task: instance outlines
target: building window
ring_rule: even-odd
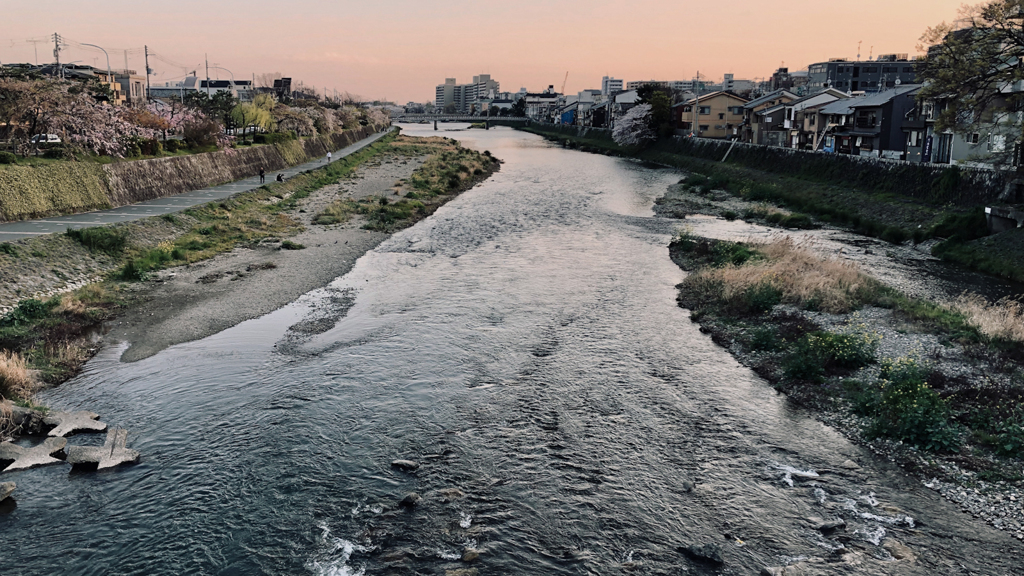
[[[700,130],[703,131],[708,131],[709,129],[709,125],[700,125]]]
[[[720,120],[724,120],[725,118],[725,113],[719,113],[718,115],[718,119]]]
[[[810,117],[809,115],[809,124],[810,126],[814,126],[816,123],[816,117],[815,115],[811,115]]]
[[[980,141],[980,134],[978,133],[969,134],[968,141],[971,144],[978,144]]]
[[[709,106],[700,106],[699,109],[699,114],[702,115],[710,115],[711,113],[711,107]]]
[[[914,68],[912,67],[904,67],[903,69],[903,73],[912,73],[914,72]]]

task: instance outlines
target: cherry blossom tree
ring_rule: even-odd
[[[616,121],[612,136],[614,141],[621,146],[644,146],[655,140],[656,135],[650,126],[651,104],[641,104],[632,108],[622,117]]]

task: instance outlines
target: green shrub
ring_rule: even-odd
[[[20,252],[15,245],[8,242],[3,242],[5,243],[0,243],[0,253],[4,253],[14,257],[18,257]]]
[[[925,372],[911,358],[883,361],[880,377],[880,395],[871,410],[872,420],[867,430],[869,436],[895,438],[927,450],[946,451],[955,449],[960,441],[958,431],[949,421],[950,412],[947,403],[925,382]]]
[[[1024,452],[1024,408],[1018,407],[1010,418],[1006,418],[1002,422],[998,424],[994,438],[994,448],[996,452],[1004,456],[1011,457],[1020,457]]]
[[[779,224],[784,227],[802,229],[810,229],[815,227],[814,223],[811,217],[805,214],[794,213],[784,217],[779,220]]]
[[[108,227],[91,227],[93,228],[69,229],[64,233],[69,237],[76,240],[89,249],[95,251],[99,251],[115,256],[123,252],[127,244],[127,237],[124,232]]]
[[[150,139],[143,139],[138,142],[141,154],[149,156],[157,156],[163,153],[163,146],[159,140],[155,138]]]
[[[711,249],[712,261],[714,265],[720,266],[728,264],[739,266],[751,260],[759,259],[761,257],[760,253],[745,244],[733,242],[720,241],[714,243]]]
[[[735,221],[738,216],[738,215],[735,211],[729,210],[727,210],[723,212],[723,217],[728,221]]]
[[[743,294],[742,299],[747,314],[759,314],[770,311],[773,307],[780,303],[782,298],[782,291],[773,285],[771,282],[763,281],[749,287]]]
[[[175,139],[171,139],[164,142],[163,147],[166,151],[171,153],[175,153],[182,149],[182,145],[181,141]]]
[[[903,229],[893,226],[888,226],[883,230],[879,236],[879,238],[887,242],[898,244],[905,242],[909,237],[907,233]]]
[[[805,335],[797,343],[793,351],[783,362],[784,371],[787,377],[794,380],[818,381],[827,373],[843,369],[857,369],[874,362],[878,339],[872,336],[861,334],[845,334],[822,331]]]
[[[0,164],[17,164],[17,155],[10,152],[4,151],[0,151]]]
[[[281,248],[287,250],[301,250],[307,248],[303,245],[289,240],[284,240],[281,244]]]
[[[51,305],[36,299],[26,299],[19,302],[17,306],[0,319],[0,327],[16,327],[25,325],[48,316],[52,307]]]
[[[775,351],[781,348],[780,336],[777,330],[770,326],[762,326],[753,329],[750,334],[748,345],[751,350],[760,351]]]

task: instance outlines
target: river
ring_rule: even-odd
[[[675,304],[675,286],[685,274],[668,259],[667,243],[679,222],[653,217],[652,203],[680,174],[624,160],[560,149],[533,135],[497,128],[445,133],[506,161],[498,174],[362,257],[349,274],[281,309],[200,341],[173,347],[137,363],[119,363],[119,347],[103,349],[76,379],[39,395],[41,401],[57,408],[94,410],[104,421],[130,429],[129,444],[144,455],[139,465],[98,473],[71,473],[56,465],[4,476],[18,483],[17,504],[0,512],[0,574],[317,574],[439,574],[474,567],[482,574],[700,574],[706,569],[680,552],[686,545],[717,544],[725,561],[716,574],[758,574],[763,567],[801,562],[825,574],[1010,574],[1020,569],[1021,544],[967,516],[912,479],[798,410],[704,335]],[[338,322],[317,336],[289,328],[326,313]],[[845,519],[846,529],[829,535],[814,528],[818,520]],[[396,505],[410,491],[424,498],[412,511]],[[420,462],[415,473],[391,468],[395,458]],[[893,540],[911,549],[915,558],[893,559]],[[71,443],[102,444],[102,436],[79,435]],[[437,135],[425,124],[406,128],[413,135]],[[480,552],[473,564],[459,560],[466,549]]]

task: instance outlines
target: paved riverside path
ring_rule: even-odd
[[[70,228],[77,228],[106,225],[177,212],[196,205],[223,199],[238,193],[258,188],[260,184],[258,175],[229,183],[109,209],[56,217],[0,223],[0,242],[18,240],[65,231]],[[281,170],[266,172],[266,183],[274,182],[278,173],[283,173],[285,179],[325,165],[325,156],[312,161]],[[360,150],[388,134],[392,130],[385,130],[332,153],[332,163]]]

